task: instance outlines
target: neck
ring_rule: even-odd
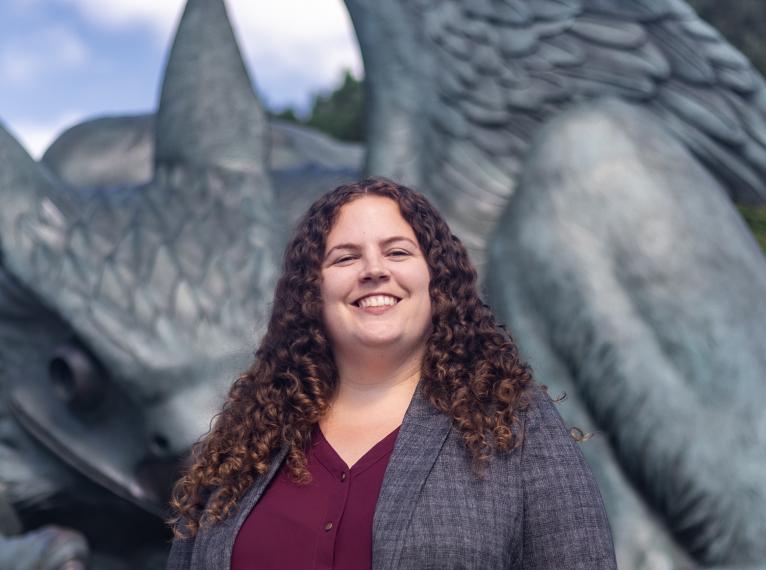
[[[391,399],[409,402],[419,381],[424,350],[423,348],[404,358],[395,358],[388,354],[362,354],[356,353],[352,359],[336,352],[335,357],[339,375],[338,389],[333,400],[333,407],[337,409],[351,407],[358,409]]]

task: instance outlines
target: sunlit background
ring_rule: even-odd
[[[34,157],[40,157],[52,140],[64,129],[88,117],[151,112],[156,108],[163,69],[174,31],[184,4],[184,0],[1,0],[0,5],[0,118]],[[277,113],[289,106],[306,113],[314,94],[330,90],[341,82],[345,69],[360,79],[363,72],[359,51],[348,14],[341,0],[227,0],[227,7],[257,91],[269,109]]]

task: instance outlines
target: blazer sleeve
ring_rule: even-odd
[[[549,397],[542,389],[536,387],[525,415],[521,463],[524,499],[523,545],[523,569],[528,570],[613,570],[617,568],[612,537],[603,502],[594,477],[583,456]]]
[[[180,539],[177,538],[173,540],[166,567],[166,570],[189,570],[191,567],[191,563],[194,544],[194,538]]]

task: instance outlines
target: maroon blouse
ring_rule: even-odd
[[[372,528],[374,512],[388,460],[393,450],[399,427],[373,447],[349,469],[324,437],[317,426],[312,435],[312,441],[307,457],[309,471],[313,480],[307,485],[297,485],[290,480],[285,465],[278,472],[240,529],[233,548],[231,570],[282,570],[286,569],[347,570],[371,569],[372,555]]]

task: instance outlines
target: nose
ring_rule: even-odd
[[[374,254],[366,256],[360,276],[360,281],[386,280],[390,275],[389,271],[382,256],[378,254]]]

